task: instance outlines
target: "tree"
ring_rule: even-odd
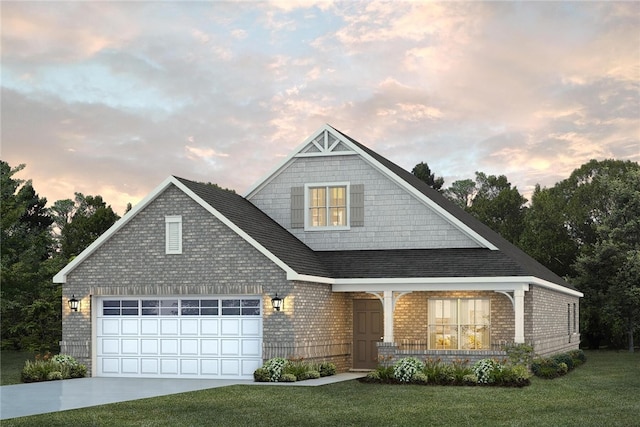
[[[450,187],[445,190],[444,195],[446,197],[461,208],[466,209],[471,206],[472,201],[476,191],[476,186],[474,181],[470,179],[460,180],[454,181]]]
[[[524,220],[524,227],[520,239],[519,245],[524,251],[561,277],[574,276],[573,264],[578,253],[578,245],[570,236],[562,213],[567,205],[558,197],[556,188],[542,189],[537,185],[532,196],[530,207],[525,211]]]
[[[53,221],[48,212],[45,198],[40,198],[29,181],[17,179],[13,176],[25,168],[24,164],[12,169],[5,161],[0,161],[1,185],[0,215],[2,224],[1,233],[2,242],[1,251],[2,261],[0,279],[2,283],[0,309],[2,320],[1,329],[2,348],[38,350],[55,348],[61,335],[55,331],[56,320],[60,318],[60,298],[52,298],[59,288],[51,284],[51,268],[52,242],[50,227]],[[41,320],[35,321],[34,315]]]
[[[640,169],[627,168],[625,174],[609,173],[606,166],[597,176],[598,188],[604,191],[600,203],[595,204],[603,209],[602,213],[591,210],[591,218],[596,225],[593,231],[594,245],[584,246],[575,264],[577,273],[576,284],[585,294],[585,302],[586,310],[583,317],[586,324],[586,332],[592,346],[599,346],[601,340],[616,348],[622,347],[625,340],[631,353],[634,349],[634,335],[640,328]]]
[[[101,196],[86,196],[81,193],[75,193],[75,198],[74,211],[71,217],[71,221],[64,225],[61,230],[60,245],[61,253],[64,258],[69,259],[76,256],[81,252],[115,223],[120,217],[103,200]]]
[[[444,184],[444,180],[443,177],[435,177],[435,173],[433,173],[427,163],[421,162],[412,169],[412,174],[430,186],[437,191],[441,192],[441,189]]]
[[[504,175],[497,176],[493,175],[488,176],[482,172],[476,172],[475,194],[472,199],[471,204],[466,210],[506,239],[513,243],[518,243],[523,229],[526,198],[521,195],[516,187],[512,188],[510,183]]]

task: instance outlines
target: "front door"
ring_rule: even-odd
[[[377,343],[382,341],[383,333],[383,321],[382,306],[380,301],[376,299],[369,299],[365,300],[353,300],[353,369],[374,369],[378,364],[378,360]]]

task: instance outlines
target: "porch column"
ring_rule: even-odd
[[[394,341],[393,330],[394,332],[393,321],[393,291],[383,291],[383,310],[384,336],[383,341],[386,343],[393,343]]]
[[[525,343],[524,332],[524,299],[525,289],[515,289],[514,292],[514,302],[515,332],[514,343]]]

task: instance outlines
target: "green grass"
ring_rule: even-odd
[[[21,383],[20,375],[26,360],[34,360],[34,352],[29,352],[3,351],[0,354],[0,385],[4,385],[17,384]]]
[[[533,379],[531,386],[523,388],[458,387],[364,384],[352,381],[316,387],[235,386],[29,417],[3,421],[2,426],[30,426],[34,425],[61,426],[73,425],[84,426],[365,426],[569,426],[630,426],[639,424],[640,402],[640,354],[589,351],[587,363],[563,377],[553,380]]]

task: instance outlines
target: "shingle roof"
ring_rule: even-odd
[[[314,251],[246,199],[236,194],[213,185],[200,183],[176,177],[179,181],[250,236],[266,249],[299,274],[330,278],[344,278],[493,277],[534,276],[575,290],[575,288],[465,211],[454,204],[414,175],[343,133],[334,129],[338,133],[362,150],[382,165],[495,246],[500,250],[478,248],[458,249],[404,249],[380,250]]]
[[[566,287],[575,290],[576,288],[544,266],[480,221],[447,199],[438,192],[411,173],[392,162],[345,134],[336,129],[332,128],[337,132],[391,171],[407,183],[419,191],[439,206],[497,247],[499,251],[506,255],[523,269],[523,274],[518,275],[534,276]]]
[[[182,178],[174,177],[178,180],[204,201],[223,215],[277,257],[298,273],[324,277],[330,277],[328,272],[324,267],[321,261],[317,258],[316,253],[272,219],[250,202],[237,194],[212,185],[192,181]]]

